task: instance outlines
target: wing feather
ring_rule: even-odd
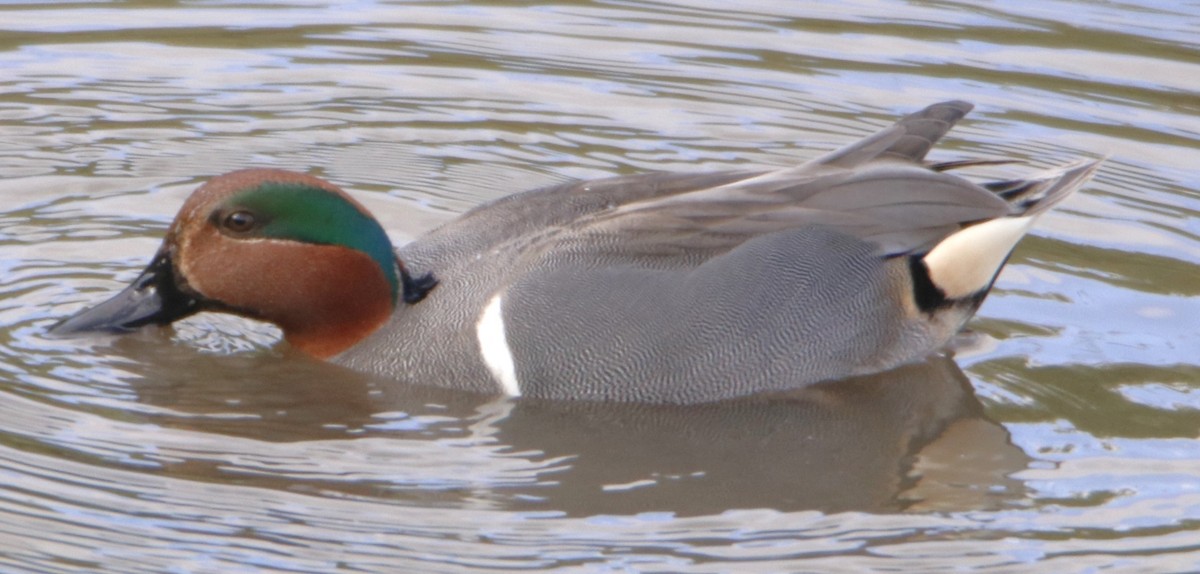
[[[943,238],[971,224],[1010,214],[1012,208],[1002,195],[938,168],[970,163],[925,164],[925,155],[972,107],[969,103],[953,101],[933,105],[901,119],[894,125],[847,146],[798,166],[763,172],[723,172],[679,178],[666,176],[601,180],[566,188],[564,193],[540,194],[539,213],[559,214],[541,217],[537,237],[526,236],[521,251],[527,264],[544,257],[565,257],[590,266],[619,265],[689,267],[734,249],[755,236],[819,225],[872,243],[883,256],[925,252]],[[576,206],[569,214],[554,206],[561,198]]]

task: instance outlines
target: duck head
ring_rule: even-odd
[[[360,203],[329,182],[304,174],[272,169],[251,169],[229,173],[210,180],[190,195],[171,225],[156,256],[132,284],[112,298],[52,326],[51,335],[66,336],[90,332],[123,332],[147,325],[165,325],[201,311],[221,311],[277,324],[291,346],[323,359],[341,352],[381,326],[402,301],[415,303],[436,284],[432,277],[411,278],[395,255],[385,231]]]

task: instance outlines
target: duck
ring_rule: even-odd
[[[146,269],[119,293],[52,326],[51,336],[125,332],[168,324],[203,311],[227,313],[276,324],[288,346],[305,355],[393,381],[539,399],[698,403],[774,393],[885,371],[942,350],[980,307],[1013,249],[1038,218],[1092,178],[1102,160],[1082,159],[1023,178],[973,182],[954,170],[1009,161],[973,159],[931,162],[924,157],[974,106],[966,101],[946,101],[929,106],[853,143],[791,167],[692,173],[652,173],[573,182],[517,193],[479,206],[398,249],[366,208],[338,186],[312,175],[270,168],[245,169],[213,177],[188,196]]]

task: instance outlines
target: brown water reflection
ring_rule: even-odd
[[[788,395],[692,406],[644,405],[516,400],[432,388],[399,386],[297,357],[208,355],[180,346],[161,348],[163,340],[131,339],[114,340],[111,357],[129,356],[131,390],[148,409],[140,427],[125,432],[145,433],[147,424],[157,436],[104,455],[103,459],[161,465],[161,471],[182,479],[233,481],[243,485],[369,497],[385,492],[437,491],[436,504],[465,503],[486,487],[491,507],[515,511],[551,511],[577,517],[665,512],[681,516],[715,514],[737,508],[891,512],[916,507],[939,510],[997,508],[1023,496],[1021,485],[1005,476],[1025,468],[1028,458],[1008,442],[1005,430],[985,417],[967,379],[950,358],[940,356],[884,374],[797,391]],[[171,429],[173,437],[160,435],[158,429]]]

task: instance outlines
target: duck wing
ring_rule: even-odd
[[[852,144],[795,167],[757,173],[717,174],[716,185],[673,193],[645,195],[578,218],[553,238],[554,250],[607,265],[622,260],[652,267],[689,266],[734,249],[753,237],[808,226],[819,226],[875,244],[883,256],[924,252],[944,238],[970,224],[1011,214],[1010,203],[993,191],[942,170],[949,164],[923,165],[925,154],[972,106],[964,101],[938,103],[901,119],[896,124]],[[607,181],[592,182],[592,192],[610,193]]]

